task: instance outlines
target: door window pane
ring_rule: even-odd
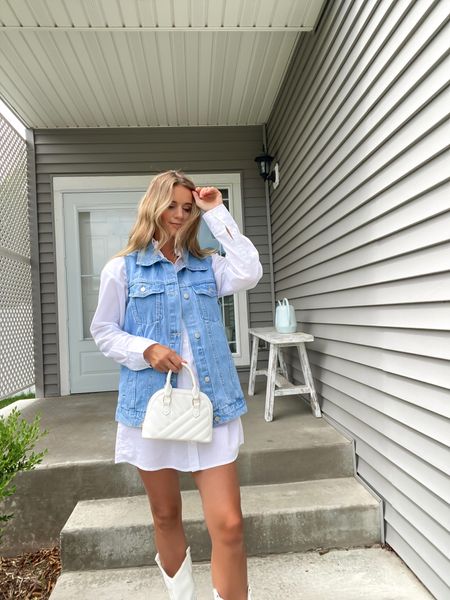
[[[135,211],[127,208],[122,209],[82,211],[78,213],[79,225],[80,267],[81,274],[82,308],[83,339],[91,338],[89,329],[97,304],[101,270],[108,260],[112,257],[127,244],[129,232],[135,220]]]
[[[237,342],[236,323],[235,314],[236,316],[235,295],[220,297],[219,302],[221,306],[222,314],[222,318],[224,325],[230,349],[232,353],[237,353]],[[199,232],[199,242],[201,248],[215,248],[221,256],[225,256],[225,252],[223,248],[211,233],[204,220],[202,219]],[[229,190],[226,188],[220,188],[224,204],[229,210]]]

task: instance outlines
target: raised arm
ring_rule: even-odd
[[[227,256],[213,255],[213,267],[219,296],[224,296],[255,287],[262,276],[263,270],[259,258],[259,253],[249,238],[245,237],[239,230],[238,226],[229,212],[224,205],[220,204],[204,213],[203,217],[213,235],[221,244]]]

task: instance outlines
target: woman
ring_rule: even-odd
[[[181,519],[181,499],[178,471],[190,471],[200,492],[206,524],[212,541],[211,567],[215,598],[223,600],[247,600],[250,596],[236,460],[243,435],[240,417],[247,409],[222,322],[217,298],[254,287],[263,275],[258,253],[251,241],[240,233],[235,222],[223,204],[219,190],[212,187],[199,188],[181,172],[167,171],[154,178],[140,204],[137,219],[130,235],[128,246],[107,264],[102,271],[98,306],[91,325],[91,333],[101,351],[121,364],[118,404],[116,414],[118,423],[115,462],[130,462],[137,467],[147,493],[154,523],[155,541],[158,552],[155,558],[172,600],[191,600],[196,599],[190,555]],[[213,437],[210,443],[143,439],[140,431],[149,397],[164,385],[167,371],[175,372],[172,384],[182,388],[191,388],[190,376],[182,366],[183,361],[189,362],[201,390],[209,396],[213,405]],[[197,240],[201,211],[210,230],[226,251],[226,257],[200,248]]]

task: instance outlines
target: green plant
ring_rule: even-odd
[[[16,486],[12,485],[12,481],[18,472],[31,470],[41,462],[48,449],[44,449],[41,453],[32,452],[36,441],[48,433],[48,430],[40,431],[40,415],[36,415],[32,423],[28,423],[24,418],[19,420],[20,412],[15,407],[6,418],[0,415],[0,501],[16,492]],[[0,514],[0,523],[5,523],[12,518],[14,514]],[[0,541],[4,532],[4,528],[0,528]]]
[[[19,400],[26,399],[30,399],[35,398],[35,394],[33,393],[28,393],[24,394],[21,394],[16,396],[5,398],[1,400],[0,401],[0,409],[5,407]]]

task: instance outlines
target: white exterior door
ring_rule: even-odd
[[[105,263],[117,252],[126,245],[129,232],[135,220],[137,206],[149,182],[150,177],[110,177],[64,178],[54,179],[55,208],[55,223],[57,255],[59,332],[62,394],[114,390],[118,388],[119,366],[113,361],[106,358],[99,352],[90,335],[89,328],[97,304],[100,272]],[[230,345],[236,364],[249,364],[246,292],[221,299],[223,319]],[[221,189],[225,203],[242,229],[242,214],[239,175],[233,174],[215,175],[193,175],[194,181],[200,185],[214,185]],[[200,236],[201,246],[217,245],[203,221]]]
[[[98,299],[99,277],[102,267],[111,257],[126,245],[129,232],[135,219],[137,205],[143,193],[134,191],[118,192],[101,192],[69,193],[64,195],[64,226],[66,245],[67,322],[69,343],[70,392],[81,392],[116,390],[118,385],[118,366],[98,351],[91,337],[89,330]]]

